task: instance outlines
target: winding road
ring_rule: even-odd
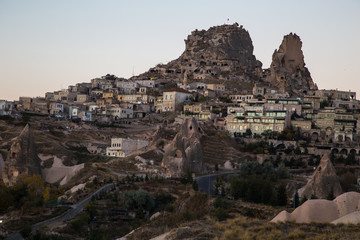
[[[231,171],[233,172],[229,172],[217,173],[208,175],[197,177],[195,179],[199,187],[199,191],[206,193],[210,195],[215,195],[215,191],[214,182],[218,176],[226,176],[230,175],[237,174],[240,172],[238,171]]]
[[[85,204],[89,202],[93,196],[95,196],[105,191],[105,192],[110,190],[111,188],[115,186],[115,183],[111,183],[106,185],[105,185],[100,188],[81,201],[71,206],[71,208],[61,215],[58,216],[32,225],[32,232],[34,232],[40,229],[40,227],[44,226],[48,226],[55,223],[69,220],[73,218],[84,209]],[[6,238],[6,240],[22,240],[23,238],[20,233],[14,233]]]

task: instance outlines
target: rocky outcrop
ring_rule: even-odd
[[[360,223],[360,193],[354,192],[349,192],[342,194],[335,199],[331,201],[323,199],[317,199],[309,200],[304,203],[300,206],[295,209],[292,213],[289,213],[285,210],[279,213],[276,217],[271,220],[271,222],[281,222],[293,220],[298,223],[324,222],[341,223],[346,223],[348,222],[356,224]]]
[[[314,83],[311,77],[309,70],[305,67],[304,56],[302,50],[302,43],[299,36],[295,34],[291,33],[288,35],[284,36],[283,40],[278,50],[275,50],[272,57],[272,62],[270,68],[270,73],[267,77],[267,81],[273,86],[275,86],[282,92],[288,92],[292,95],[296,95],[297,96],[302,95],[309,90],[314,90],[318,88]]]
[[[19,136],[15,140],[12,144],[6,159],[4,166],[2,170],[2,178],[4,183],[11,186],[15,184],[20,177],[23,176],[41,175],[40,159],[38,158],[31,131],[30,126],[26,125]]]
[[[204,171],[203,156],[202,148],[200,142],[203,132],[198,123],[194,118],[189,118],[184,120],[183,124],[180,127],[179,131],[171,142],[165,147],[165,151],[162,162],[161,166],[165,169],[167,177],[180,177],[186,174],[189,170],[197,173],[201,173]]]
[[[338,178],[336,174],[336,171],[327,154],[324,154],[321,160],[319,165],[316,169],[312,176],[312,177],[302,190],[301,196],[311,197],[311,195],[315,195],[319,198],[326,198],[332,191],[334,196],[338,196],[342,193],[342,189]]]
[[[278,50],[275,51],[272,57],[272,63],[269,69],[262,70],[262,63],[256,59],[253,53],[254,48],[249,34],[247,30],[236,23],[232,25],[224,25],[211,27],[207,30],[196,30],[191,33],[185,41],[185,50],[180,57],[166,64],[159,64],[148,71],[133,78],[135,79],[154,78],[158,79],[161,84],[185,82],[190,83],[194,81],[202,81],[206,83],[220,83],[224,84],[226,88],[235,92],[249,92],[253,87],[255,83],[271,89],[278,89],[280,93],[288,93],[293,96],[301,96],[305,94],[310,90],[316,90],[317,88],[312,79],[309,70],[305,67],[304,56],[302,50],[302,43],[299,37],[295,34],[291,33],[285,36]]]
[[[201,79],[212,80],[223,80],[248,78],[250,76],[253,78],[261,75],[261,69],[262,63],[256,59],[252,52],[254,48],[249,34],[247,30],[236,23],[232,25],[224,25],[212,27],[207,30],[196,30],[191,33],[185,41],[185,50],[181,56],[177,59],[172,61],[165,65],[159,65],[151,69],[147,72],[139,76],[139,78],[149,77],[168,78],[174,79],[178,81],[182,81],[184,76],[190,80],[197,80]]]

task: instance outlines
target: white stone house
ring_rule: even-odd
[[[138,139],[120,138],[112,138],[111,141],[111,146],[107,148],[106,149],[106,154],[107,156],[118,157],[125,157],[131,153],[138,150],[148,146],[149,142],[150,141]]]
[[[107,109],[106,114],[108,116],[112,116],[115,120],[117,119],[121,119],[128,118],[126,119],[133,118],[133,110],[132,108],[122,107],[118,107],[114,106]]]
[[[13,102],[8,101],[4,100],[0,100],[0,115],[11,115],[11,113],[13,109]]]
[[[189,98],[192,94],[188,91],[180,88],[174,88],[164,91],[163,93],[162,112],[173,112],[180,109],[180,104],[184,102],[189,99]]]
[[[150,88],[154,88],[156,85],[156,81],[154,80],[135,80],[135,84],[136,83],[140,86],[148,87]]]
[[[69,106],[69,118],[78,118],[79,111],[79,107],[75,106]]]
[[[63,103],[55,102],[50,102],[49,106],[50,114],[52,115],[62,113],[64,113],[64,105]]]

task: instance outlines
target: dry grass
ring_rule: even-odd
[[[221,236],[215,239],[220,240],[236,240],[259,239],[291,239],[295,240],[306,239],[312,239],[316,240],[325,239],[360,239],[359,233],[360,225],[335,225],[324,223],[298,224],[293,222],[277,223],[273,223],[241,217],[233,219],[230,219],[225,222],[215,224],[215,227],[222,232]]]

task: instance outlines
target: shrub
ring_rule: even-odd
[[[229,216],[229,215],[226,211],[225,209],[221,208],[216,208],[214,212],[214,215],[217,220],[220,221],[226,220]]]
[[[25,239],[27,239],[31,234],[32,229],[30,225],[28,224],[26,224],[20,231],[21,236]]]

